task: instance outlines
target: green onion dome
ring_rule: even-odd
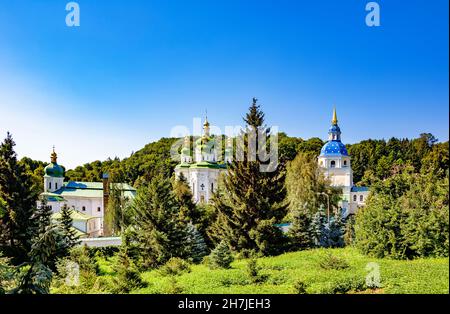
[[[44,168],[44,172],[46,176],[55,177],[64,177],[64,168],[61,166],[57,164],[57,155],[53,149],[53,151],[51,155],[51,163]]]

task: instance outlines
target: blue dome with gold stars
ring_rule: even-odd
[[[320,156],[348,156],[348,153],[346,148],[344,144],[340,141],[336,140],[331,140],[333,141],[329,141],[322,147],[321,151]]]

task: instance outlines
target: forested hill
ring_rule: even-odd
[[[417,172],[429,169],[439,169],[443,172],[448,171],[449,151],[449,142],[439,143],[430,133],[424,133],[413,139],[402,139],[392,138],[388,140],[365,140],[358,143],[346,145],[351,158],[355,184],[369,184],[375,180],[387,178],[401,166],[407,164],[412,165]],[[95,161],[66,171],[66,180],[93,181],[102,181],[102,173],[109,173],[113,180],[129,183],[137,187],[144,182],[148,182],[152,177],[159,173],[170,177],[177,162],[170,159],[170,148],[177,139],[173,138],[161,138],[160,140],[149,144],[134,153],[130,157],[122,159],[116,158],[103,161]],[[279,138],[279,153],[281,162],[285,163],[294,158],[299,151],[318,154],[324,142],[318,138],[313,138],[305,140],[280,133]],[[46,163],[32,160],[24,157],[21,162],[26,164],[30,172],[32,172],[37,186],[42,186],[41,181]]]

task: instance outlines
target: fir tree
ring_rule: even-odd
[[[312,216],[309,231],[313,247],[319,247],[324,246],[324,240],[325,226],[327,222],[327,217],[326,217],[324,209],[322,205],[317,212]]]
[[[290,243],[291,249],[296,250],[301,250],[306,249],[311,247],[313,243],[312,242],[311,235],[309,230],[311,221],[310,217],[304,211],[298,210],[291,214],[292,220],[292,224],[288,232],[288,235],[290,239]]]
[[[189,254],[190,259],[195,263],[202,261],[203,257],[208,254],[208,250],[207,246],[203,237],[197,229],[192,223],[188,223],[187,228],[187,245],[189,248],[190,253]]]
[[[196,206],[193,201],[193,196],[190,188],[187,181],[186,177],[181,172],[179,177],[173,181],[173,188],[174,194],[178,203],[180,207],[180,212],[181,218],[188,222],[191,221],[195,224],[197,224],[200,218],[196,209]]]
[[[228,245],[225,241],[221,241],[218,245],[211,253],[208,257],[208,264],[210,268],[230,268],[230,265],[233,260],[233,255],[232,257],[231,251]]]
[[[114,264],[114,269],[117,275],[114,278],[115,293],[127,293],[134,289],[139,288],[144,286],[144,283],[136,266],[133,261],[129,258],[126,247],[121,247],[117,256],[117,261],[115,265]]]
[[[342,215],[340,211],[335,213],[331,218],[330,216],[330,223],[326,222],[323,229],[322,240],[322,245],[320,246],[327,247],[344,247],[344,225]]]
[[[14,264],[18,264],[27,261],[29,252],[31,248],[31,242],[34,232],[32,216],[36,205],[38,191],[33,188],[33,182],[30,176],[26,172],[25,167],[17,161],[17,156],[14,150],[15,143],[12,138],[11,134],[7,132],[7,137],[0,145],[0,199],[2,199],[4,204],[2,205],[4,213],[0,219],[0,245],[7,256],[11,257]]]
[[[56,262],[62,249],[65,245],[64,237],[59,226],[51,222],[51,207],[45,204],[45,202],[41,202],[34,214],[32,218],[36,225],[35,227],[36,233],[32,240],[32,245],[29,254],[29,262],[22,264],[18,287],[14,291],[15,293],[30,294],[45,294],[49,293],[50,286],[53,275],[52,271],[56,271]]]
[[[266,151],[267,146],[262,146],[260,140],[267,135],[269,131],[264,125],[264,114],[260,109],[255,98],[244,120],[247,124],[246,131],[242,134],[243,145],[237,145],[242,154],[238,153],[235,160],[229,167],[227,175],[223,179],[222,189],[213,197],[213,205],[217,213],[217,217],[215,222],[207,233],[217,241],[224,239],[230,244],[233,250],[245,252],[255,250],[267,255],[276,254],[280,251],[280,244],[283,240],[283,235],[279,228],[275,226],[286,214],[284,179],[284,172],[276,164],[278,160],[264,161],[261,154]]]
[[[140,254],[143,260],[143,266],[155,267],[164,263],[171,257],[185,257],[188,253],[185,246],[186,240],[186,223],[180,219],[180,209],[173,192],[170,180],[159,175],[152,180],[150,184],[139,189],[131,207],[134,214],[133,228],[136,235],[135,244],[130,242],[130,245],[137,245],[140,249]]]
[[[73,211],[65,203],[61,210],[61,216],[59,220],[65,242],[65,244],[62,248],[60,255],[65,256],[69,254],[70,249],[74,247],[75,245],[79,244],[79,237],[76,232],[73,226],[73,222],[72,215]]]

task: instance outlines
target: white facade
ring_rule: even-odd
[[[182,174],[186,179],[191,189],[193,196],[193,201],[196,203],[209,203],[218,186],[220,175],[226,171],[226,164],[222,164],[218,163],[217,152],[214,139],[209,135],[209,122],[206,120],[204,124],[204,135],[196,141],[195,145],[194,154],[195,158],[192,161],[190,146],[190,141],[189,136],[185,138],[184,146],[181,155],[181,162],[175,169],[175,174],[178,179]],[[229,162],[232,159],[228,158]]]

